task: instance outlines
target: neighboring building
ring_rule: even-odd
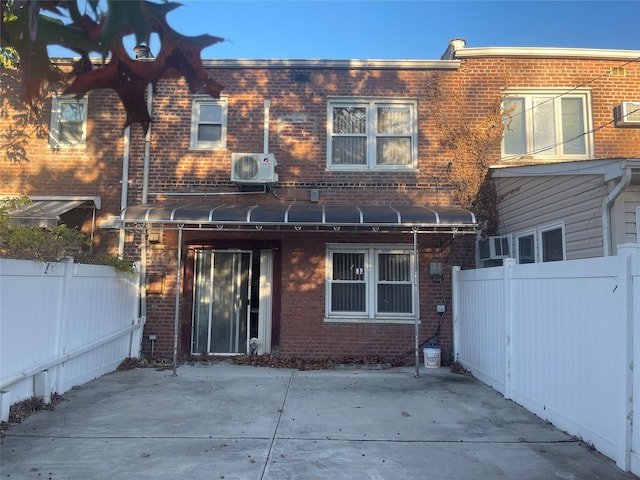
[[[498,227],[493,237],[480,239],[478,251],[479,267],[500,264],[503,258],[514,257],[521,263],[566,260],[614,254],[618,244],[638,241],[636,215],[640,200],[638,173],[640,150],[640,51],[620,51],[546,48],[465,48],[450,51],[447,57],[459,60],[474,71],[473,77],[482,85],[483,96],[501,90],[506,129],[501,149],[489,173],[496,192]]]
[[[492,177],[501,200],[499,206],[500,226],[499,235],[483,245],[490,250],[482,252],[481,256],[515,258],[520,263],[527,263],[570,260],[616,254],[618,244],[638,243],[640,223],[636,220],[640,212],[640,159],[636,159],[596,160],[499,168],[493,170]],[[506,244],[507,248],[496,253],[496,245]]]
[[[0,194],[38,196],[38,201],[64,199],[92,206],[75,220],[88,233],[93,232],[96,248],[122,253],[132,260],[142,259],[147,288],[142,304],[146,322],[143,351],[166,357],[177,351],[178,356],[249,353],[254,337],[257,352],[312,358],[380,356],[390,360],[412,358],[417,334],[419,344],[436,338],[447,360],[452,344],[449,273],[452,265],[474,268],[476,217],[457,203],[459,184],[450,175],[457,158],[444,140],[448,120],[471,128],[485,124],[495,106],[508,94],[505,106],[513,118],[504,143],[501,165],[635,156],[639,130],[607,127],[615,104],[639,97],[637,52],[461,48],[465,42],[454,41],[441,60],[211,60],[203,62],[213,78],[225,87],[220,99],[191,95],[183,79],[162,79],[148,98],[154,120],[146,140],[138,126],[123,132],[124,113],[114,92],[98,91],[79,101],[53,94],[43,115],[51,119],[50,136],[28,138],[20,155],[1,159],[3,179]],[[553,98],[553,108],[541,117],[557,125],[556,134],[567,140],[550,156],[529,141],[529,120],[518,120],[518,111],[529,113],[546,98]],[[4,118],[13,118],[11,100],[6,99]]]

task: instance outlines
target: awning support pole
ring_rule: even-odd
[[[418,284],[419,274],[418,256],[417,235],[417,229],[413,228],[413,244],[414,266],[413,288],[414,290],[414,325],[415,359],[415,376],[417,379],[420,375],[419,370],[420,365],[419,358],[419,288]]]
[[[173,364],[173,377],[177,376],[177,364],[178,346],[179,324],[180,295],[181,279],[181,267],[182,245],[182,241],[183,231],[182,226],[179,226],[178,232],[177,253],[177,261],[176,288],[174,323],[174,341]]]

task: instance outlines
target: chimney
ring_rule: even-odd
[[[464,48],[466,44],[465,40],[461,38],[455,38],[450,41],[448,47],[441,57],[441,60],[453,60],[455,56],[455,52],[460,49]]]

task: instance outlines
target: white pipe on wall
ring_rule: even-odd
[[[269,153],[269,129],[270,107],[270,101],[265,99],[264,104],[264,119],[263,132],[264,136],[263,145],[263,153],[265,154]]]
[[[608,195],[604,198],[602,205],[602,225],[603,247],[603,255],[608,256],[612,255],[611,234],[611,206],[624,190],[631,183],[631,168],[628,167],[624,168],[622,177],[620,181]]]
[[[123,162],[122,169],[121,192],[121,211],[127,207],[129,174],[130,146],[130,126],[125,128],[124,137],[124,141]],[[124,247],[126,235],[125,229],[123,224],[121,224],[119,230],[118,256],[122,258],[124,254]]]

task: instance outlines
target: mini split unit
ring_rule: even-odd
[[[275,170],[277,163],[274,154],[256,153],[232,153],[231,158],[231,181],[238,183],[264,184],[277,182],[278,176]]]

